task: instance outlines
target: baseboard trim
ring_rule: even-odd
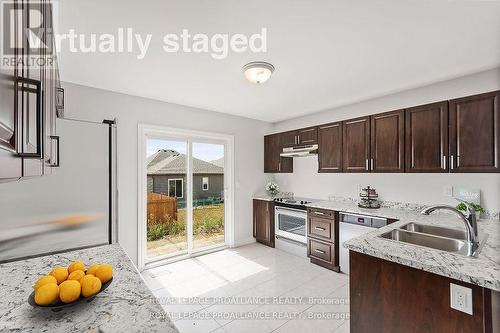
[[[232,247],[238,247],[250,244],[256,242],[255,238],[251,237],[249,238],[240,240],[236,240],[231,248]]]

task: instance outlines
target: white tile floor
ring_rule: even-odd
[[[217,252],[144,271],[143,275],[149,287],[175,323],[180,332],[239,332],[312,332],[316,333],[329,332],[342,333],[349,332],[348,277],[311,264],[307,258],[300,258],[279,250],[270,248],[259,244],[253,244]]]

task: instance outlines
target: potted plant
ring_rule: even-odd
[[[271,181],[266,184],[266,191],[272,196],[274,196],[278,194],[279,192],[279,185],[276,183]]]
[[[469,206],[473,208],[477,214],[478,215],[480,215],[480,213],[484,213],[484,208],[479,204],[474,203],[470,202],[466,202],[470,205]],[[467,207],[465,203],[463,202],[461,202],[455,207],[459,210],[467,214]]]

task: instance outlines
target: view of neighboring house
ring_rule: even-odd
[[[173,150],[160,149],[154,154],[148,157],[147,164],[147,188],[148,192],[154,192],[177,197],[181,202],[184,201],[186,194],[186,180],[187,160],[186,155]],[[219,166],[209,162],[193,157],[193,199],[222,198],[224,185],[224,171],[223,166]]]
[[[222,168],[224,168],[224,157],[221,157],[221,158],[214,160],[210,161],[210,163],[211,163]]]

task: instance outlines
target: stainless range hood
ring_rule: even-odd
[[[318,144],[313,144],[315,145],[308,145],[293,147],[287,148],[283,148],[283,152],[279,155],[282,157],[304,157],[317,154],[318,148]]]

